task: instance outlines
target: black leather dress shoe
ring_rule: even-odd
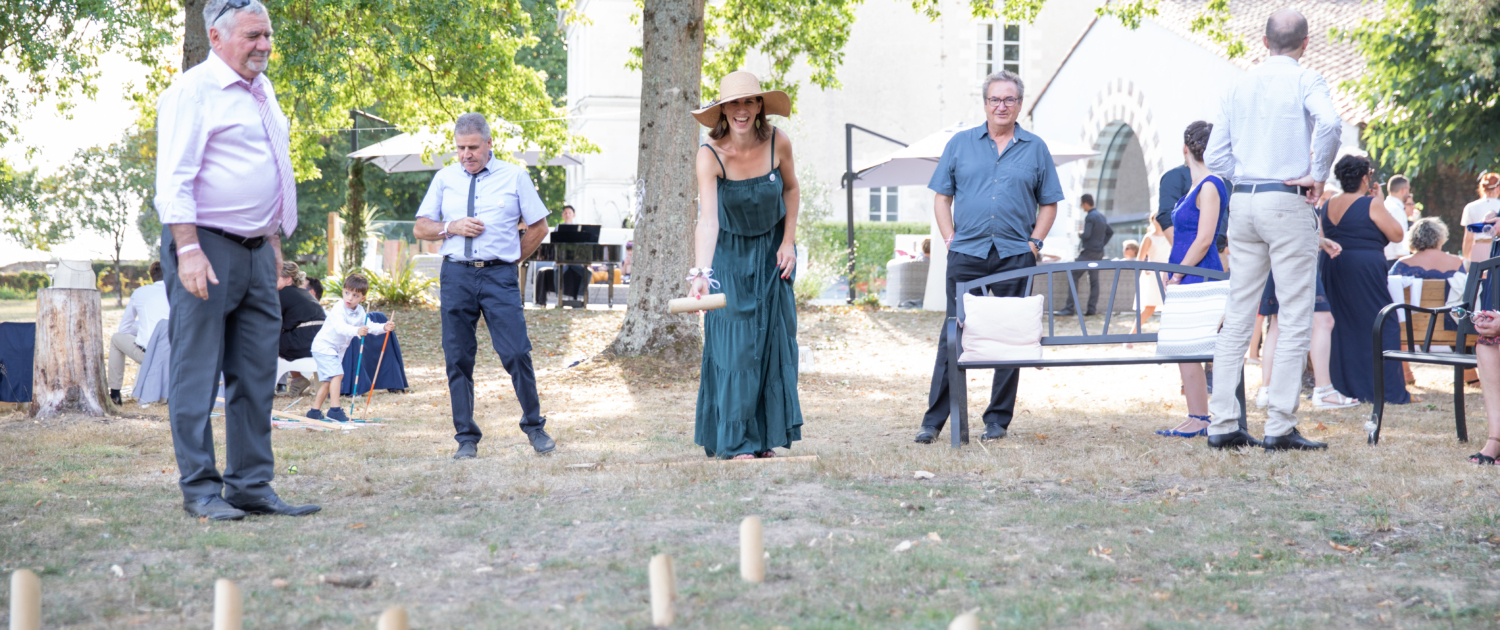
[[[321,510],[321,506],[313,505],[294,506],[283,502],[275,493],[265,497],[242,502],[229,502],[247,514],[264,515],[302,516],[315,513]]]
[[[1096,311],[1092,310],[1088,310],[1090,311],[1085,312],[1085,317],[1092,317],[1097,315]]]
[[[196,517],[205,517],[215,521],[238,520],[245,518],[246,512],[231,505],[219,496],[207,496],[194,500],[184,500],[184,510],[190,515]]]
[[[460,442],[453,459],[457,460],[468,459],[473,459],[477,457],[477,444],[473,442]]]
[[[1302,436],[1298,430],[1294,428],[1290,433],[1282,436],[1266,436],[1263,442],[1263,446],[1267,451],[1282,450],[1320,450],[1328,448],[1326,443],[1309,440]]]
[[[986,425],[986,429],[984,433],[981,437],[982,442],[997,440],[1006,437],[1007,433],[1007,429],[997,424],[992,425]]]
[[[1064,309],[1051,312],[1055,316],[1064,316],[1064,317],[1076,315],[1076,311],[1072,309]]]
[[[542,429],[538,428],[528,432],[527,433],[528,438],[536,453],[543,454],[553,451],[556,447],[555,441]]]
[[[1207,440],[1208,446],[1219,449],[1234,448],[1245,446],[1260,446],[1262,443],[1254,438],[1242,429],[1231,433],[1216,435],[1212,434],[1208,435]]]
[[[937,431],[928,427],[922,427],[914,440],[916,443],[925,444],[930,444],[934,442],[937,436]]]

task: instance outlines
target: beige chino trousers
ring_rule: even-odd
[[[1230,294],[1214,357],[1214,393],[1209,407],[1214,419],[1207,432],[1212,436],[1238,431],[1238,420],[1245,414],[1236,397],[1259,303],[1269,273],[1275,272],[1279,333],[1275,356],[1261,359],[1275,361],[1268,392],[1269,404],[1265,436],[1284,436],[1296,428],[1302,376],[1309,347],[1315,296],[1314,287],[1318,247],[1318,221],[1314,209],[1303,196],[1284,192],[1233,193],[1230,202],[1229,239]]]
[[[107,381],[109,389],[116,390],[121,389],[124,373],[126,356],[140,364],[144,359],[144,350],[136,344],[137,336],[121,333],[117,333],[112,336],[109,356]]]

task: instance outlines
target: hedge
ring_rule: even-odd
[[[902,234],[928,235],[931,227],[925,222],[855,222],[855,277],[857,283],[867,281],[871,272],[876,279],[884,279],[886,263],[894,257],[895,235]],[[847,223],[842,221],[818,221],[799,227],[799,240],[807,244],[810,257],[833,263],[842,275],[846,259],[847,243]]]
[[[0,288],[5,288],[28,298],[34,297],[38,289],[50,286],[50,277],[47,273],[35,271],[12,272],[0,273]]]

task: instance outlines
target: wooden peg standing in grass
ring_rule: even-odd
[[[377,630],[408,630],[409,625],[407,612],[401,606],[392,606],[384,611],[379,618],[378,623]]]
[[[970,611],[959,615],[948,625],[948,630],[979,630],[980,626],[976,612]]]
[[[762,521],[756,516],[748,516],[742,522],[740,528],[740,567],[742,579],[747,582],[756,583],[763,583],[765,576],[763,529]]]
[[[674,603],[676,596],[675,574],[671,557],[664,554],[657,554],[650,560],[648,573],[649,581],[652,625],[659,628],[671,626],[675,619]]]
[[[18,569],[12,573],[10,596],[10,630],[41,630],[40,584],[38,577],[28,569]]]
[[[242,630],[242,595],[238,586],[228,579],[218,579],[215,584],[215,592],[213,626],[213,630]]]

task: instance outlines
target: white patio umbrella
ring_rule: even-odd
[[[431,162],[423,160],[423,152],[429,148],[451,147],[445,136],[432,132],[414,132],[401,134],[349,154],[348,157],[366,159],[388,173],[438,170],[457,152],[433,153]],[[542,152],[534,147],[519,147],[519,142],[511,141],[496,147],[496,152],[509,151],[517,158],[529,166],[538,166]],[[546,162],[547,166],[561,166],[578,165],[582,162],[571,154],[562,154]]]
[[[929,135],[909,145],[880,158],[870,161],[856,169],[855,188],[883,187],[928,184],[944,149],[952,135],[975,125],[958,124]],[[1081,159],[1096,156],[1097,152],[1051,142],[1046,143],[1052,154],[1054,164],[1058,166]]]

